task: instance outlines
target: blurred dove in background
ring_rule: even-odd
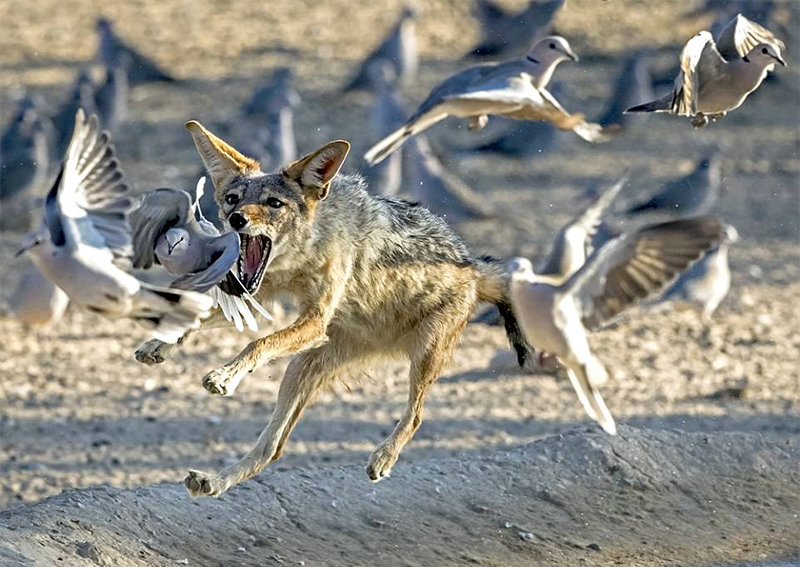
[[[20,100],[17,112],[0,138],[0,200],[7,201],[13,198],[30,198],[29,189],[40,187],[45,178],[49,164],[49,138],[53,133],[53,127],[48,117],[38,108],[34,98],[27,96]]]
[[[293,85],[294,75],[289,67],[280,67],[275,69],[269,79],[254,92],[250,100],[242,106],[242,112],[251,131],[247,137],[260,147],[248,148],[252,155],[257,156],[264,169],[275,169],[296,159],[297,155],[294,127],[294,109],[299,106],[301,99]]]
[[[615,81],[613,92],[606,111],[598,122],[604,127],[616,126],[627,128],[634,117],[624,112],[640,101],[653,99],[654,95],[652,85],[652,79],[649,68],[648,57],[648,50],[639,50],[622,63],[622,68]]]
[[[403,187],[410,193],[412,200],[418,202],[435,214],[443,217],[449,222],[489,218],[494,215],[487,205],[487,201],[453,173],[447,170],[434,153],[427,139],[423,136],[418,136],[410,141],[404,149],[405,158],[407,166],[407,180]]]
[[[78,109],[82,109],[87,116],[94,114],[99,115],[96,105],[95,88],[87,69],[80,69],[70,95],[53,117],[53,121],[56,131],[57,140],[55,148],[56,159],[60,159],[65,154],[73,133],[75,125],[75,117]]]
[[[722,152],[718,147],[712,147],[697,164],[693,172],[681,178],[667,182],[661,190],[648,200],[629,208],[626,213],[630,216],[651,215],[666,215],[676,218],[685,218],[708,213],[718,200],[722,187],[722,176],[721,172]]]
[[[480,25],[482,39],[469,54],[476,57],[517,55],[530,47],[536,38],[550,32],[555,15],[566,4],[566,0],[530,0],[526,9],[518,13],[508,12],[491,0],[475,0],[473,12]]]
[[[473,66],[450,77],[435,87],[405,125],[374,145],[365,155],[365,159],[372,164],[378,163],[398,148],[410,137],[423,131],[450,116],[470,119],[470,129],[479,129],[486,125],[489,115],[497,115],[520,120],[546,121],[563,130],[571,130],[587,141],[598,142],[604,139],[601,125],[587,123],[582,114],[568,114],[546,88],[557,65],[566,60],[578,61],[565,38],[554,36],[540,40],[524,58],[497,64],[488,64]]]
[[[146,193],[140,197],[137,205],[129,215],[134,248],[133,267],[139,269],[148,269],[158,262],[171,274],[178,277],[169,286],[173,288],[210,293],[215,305],[220,307],[226,319],[234,323],[237,330],[242,331],[245,325],[252,331],[258,331],[258,324],[250,308],[271,321],[271,316],[245,289],[232,271],[240,257],[240,238],[234,230],[221,234],[203,215],[198,203],[204,192],[205,178],[200,178],[194,200],[187,192],[177,189],[161,188]]]
[[[68,307],[69,301],[67,294],[41,273],[41,272],[34,264],[24,273],[17,287],[8,300],[13,317],[24,324],[45,331],[57,323],[62,317]]]
[[[94,115],[87,120],[80,109],[75,117],[75,131],[58,175],[46,199],[42,227],[26,236],[17,254],[28,253],[42,273],[69,296],[70,300],[88,310],[109,318],[130,318],[151,329],[155,337],[165,342],[176,343],[189,329],[197,328],[212,306],[212,300],[208,295],[147,285],[126,272],[133,254],[128,216],[132,203],[128,187],[107,133],[100,131],[98,118]]]
[[[155,62],[126,44],[117,34],[111,21],[105,18],[99,18],[96,23],[96,29],[99,39],[97,53],[97,59],[107,67],[112,69],[118,66],[123,55],[127,55],[130,59],[129,74],[128,78],[131,85],[137,85],[149,82],[175,82],[174,78],[161,69]]]
[[[416,75],[418,64],[418,58],[415,34],[415,12],[410,6],[406,5],[403,10],[398,21],[381,44],[365,58],[352,78],[343,89],[344,92],[363,90],[374,90],[376,85],[372,81],[375,77],[370,71],[371,65],[377,61],[386,61],[392,66],[394,73],[394,80],[406,83]]]
[[[248,117],[264,118],[277,113],[283,108],[287,106],[294,108],[300,104],[301,97],[294,87],[294,73],[290,67],[276,67],[269,78],[256,89],[251,97],[241,108],[242,114]]]
[[[713,315],[719,305],[727,295],[731,286],[731,274],[728,261],[729,247],[738,240],[738,233],[733,226],[725,224],[723,228],[723,238],[717,247],[707,252],[705,256],[683,273],[673,285],[669,287],[662,297],[662,301],[668,303],[678,301],[693,303],[701,306],[701,319],[706,325],[710,324]]]
[[[709,122],[723,118],[729,112],[741,106],[749,94],[759,87],[769,71],[773,71],[776,63],[787,66],[780,53],[786,46],[768,30],[739,14],[721,32],[716,42],[710,32],[702,31],[687,42],[680,55],[681,71],[676,79],[672,92],[657,100],[629,108],[626,112],[661,112],[690,117],[695,128],[701,128]]]
[[[113,134],[119,125],[126,117],[128,108],[129,90],[128,75],[131,63],[131,58],[127,53],[123,53],[118,59],[115,66],[106,68],[104,84],[97,89],[94,96],[99,117],[101,121],[101,127]]]
[[[718,220],[709,216],[654,225],[616,238],[600,249],[592,253],[581,268],[566,280],[535,274],[531,262],[523,258],[513,259],[509,265],[511,276],[510,290],[513,308],[526,339],[533,348],[557,357],[562,364],[587,414],[611,435],[617,434],[614,420],[596,386],[605,382],[608,376],[604,364],[592,354],[588,341],[588,332],[599,329],[638,301],[656,293],[720,239],[721,227]]]
[[[370,125],[371,136],[378,138],[388,135],[402,125],[407,117],[394,87],[395,83],[395,73],[392,66],[386,60],[376,60],[369,66],[369,71],[374,90],[374,94]],[[394,196],[400,191],[402,182],[403,153],[399,151],[394,153],[381,163],[371,167],[367,164],[364,168],[364,174],[370,189],[373,193],[385,196]]]

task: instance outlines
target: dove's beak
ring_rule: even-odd
[[[783,58],[779,56],[775,56],[774,58],[783,66],[785,67],[787,66],[786,63]]]
[[[13,256],[18,257],[41,243],[41,239],[34,233],[28,233],[25,237],[20,245],[20,247]]]
[[[578,56],[573,52],[571,51],[569,51],[565,54],[574,62],[578,62],[579,60]]]
[[[32,243],[23,243],[19,249],[15,252],[14,257],[18,257],[25,253],[38,243],[34,242],[30,242]]]

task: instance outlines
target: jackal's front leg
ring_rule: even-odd
[[[232,395],[246,374],[252,372],[262,364],[279,357],[295,354],[320,345],[326,341],[326,324],[321,315],[316,313],[302,315],[297,321],[285,329],[254,341],[247,345],[235,358],[225,365],[206,374],[202,381],[204,388],[213,394],[228,396]]]
[[[358,365],[367,354],[362,344],[334,334],[327,343],[298,355],[289,364],[279,390],[277,402],[268,424],[259,437],[255,447],[240,460],[216,473],[191,470],[183,482],[192,496],[218,496],[236,484],[257,474],[269,463],[279,458],[290,434],[303,411],[319,391],[329,386],[341,372]]]

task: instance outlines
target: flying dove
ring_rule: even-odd
[[[470,55],[478,57],[493,56],[506,56],[510,54],[518,54],[528,48],[533,43],[534,39],[548,32],[557,13],[565,4],[567,0],[530,0],[526,9],[518,13],[508,12],[490,0],[476,0],[474,14],[479,21],[482,38],[478,45],[471,51]]]
[[[700,217],[650,226],[633,233],[620,236],[592,254],[581,268],[566,280],[535,274],[529,260],[520,258],[511,261],[509,268],[511,274],[510,291],[514,312],[527,341],[533,348],[557,357],[563,366],[587,414],[611,435],[616,434],[616,424],[596,386],[607,380],[607,372],[601,361],[592,354],[588,341],[588,332],[599,329],[638,301],[656,293],[720,239],[721,227],[718,220],[710,217]]]
[[[425,136],[418,136],[409,142],[404,150],[407,167],[407,180],[405,187],[409,192],[413,201],[419,202],[435,214],[443,217],[450,222],[488,218],[494,215],[487,205],[487,201],[454,174],[446,169],[434,153]]]
[[[227,320],[231,321],[240,332],[246,324],[251,331],[258,331],[258,324],[248,304],[267,319],[272,317],[247,292],[232,270],[240,259],[240,238],[234,230],[221,234],[203,215],[198,203],[204,192],[205,177],[198,182],[195,200],[186,192],[178,189],[162,188],[147,192],[139,198],[138,204],[129,215],[134,248],[133,267],[137,269],[148,269],[158,262],[172,275],[177,277],[169,287],[207,293],[213,298],[215,307],[219,306]]]
[[[395,79],[406,83],[416,74],[418,59],[415,32],[415,12],[406,5],[397,23],[384,40],[360,65],[356,73],[343,89],[344,92],[363,90],[374,90],[373,76],[370,71],[370,66],[377,61],[387,61],[393,67]]]
[[[718,200],[722,185],[721,167],[722,155],[718,148],[712,148],[698,163],[694,171],[686,176],[669,182],[656,194],[648,200],[629,208],[625,214],[630,215],[656,214],[667,215],[673,218],[685,218],[708,213]]]
[[[9,299],[9,303],[12,315],[17,320],[26,325],[46,330],[54,325],[61,319],[69,304],[69,297],[50,280],[42,274],[34,264],[23,275],[16,289]]]
[[[537,269],[537,274],[550,277],[555,281],[564,281],[582,267],[590,254],[609,240],[604,219],[614,200],[627,181],[626,175],[594,199],[583,210],[560,229],[550,246],[550,250]],[[493,306],[473,320],[473,322],[496,326],[502,324],[503,320],[497,308]],[[540,354],[538,361],[540,367],[555,371],[555,365],[546,365],[544,356]]]
[[[144,55],[139,53],[118,36],[113,27],[112,22],[105,18],[99,18],[96,23],[96,29],[99,39],[97,59],[108,68],[113,68],[117,66],[124,53],[130,57],[130,65],[128,78],[131,85],[137,85],[149,82],[174,82],[175,79],[162,70],[156,63]]]
[[[680,56],[681,71],[675,81],[673,92],[657,100],[630,108],[626,112],[661,112],[690,117],[695,128],[701,128],[709,122],[723,118],[727,113],[738,108],[744,102],[748,95],[759,87],[769,71],[774,70],[775,62],[787,66],[780,53],[786,46],[768,30],[738,14],[719,35],[716,44],[710,32],[703,30],[686,43]]]
[[[115,150],[106,132],[100,132],[98,118],[93,114],[88,121],[80,109],[75,117],[75,131],[58,175],[46,199],[43,226],[26,236],[17,255],[27,252],[44,275],[65,292],[75,304],[109,318],[130,318],[153,330],[154,336],[167,343],[176,343],[190,328],[197,328],[212,306],[212,298],[203,294],[147,285],[125,271],[130,265],[132,249],[128,214],[132,204],[130,191],[115,155]]]
[[[615,126],[622,128],[627,127],[632,117],[624,112],[639,101],[652,99],[654,95],[652,85],[652,78],[649,71],[648,52],[644,50],[640,50],[632,55],[623,63],[622,68],[615,81],[613,92],[606,111],[598,122],[605,128]]]
[[[583,114],[568,114],[546,88],[557,65],[564,60],[578,61],[564,37],[552,36],[539,41],[524,58],[497,64],[488,64],[473,66],[445,80],[433,90],[405,125],[374,145],[365,155],[365,159],[372,164],[378,163],[402,145],[408,138],[425,130],[449,116],[470,118],[470,129],[481,129],[486,123],[490,114],[521,120],[546,121],[563,130],[571,130],[586,140],[592,142],[604,141],[602,126],[585,122]]]
[[[697,304],[702,308],[701,319],[705,324],[709,324],[714,313],[729,292],[731,285],[731,274],[728,262],[728,254],[731,244],[738,240],[738,233],[734,227],[726,224],[723,228],[723,239],[716,248],[711,250],[700,260],[683,273],[674,284],[667,289],[662,298],[663,302],[683,301]]]

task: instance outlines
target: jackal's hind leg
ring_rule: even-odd
[[[458,340],[468,320],[469,310],[461,316],[455,317],[451,325],[445,325],[439,320],[428,325],[423,324],[423,333],[430,333],[416,353],[412,353],[408,405],[402,417],[389,437],[378,446],[369,459],[366,471],[368,476],[374,483],[388,476],[402,449],[411,439],[421,424],[424,401],[429,389],[449,362]]]

